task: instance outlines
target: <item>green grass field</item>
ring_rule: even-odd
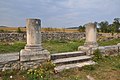
[[[85,40],[84,42],[84,40],[80,40],[66,41],[59,41],[55,40],[57,41],[44,41],[42,44],[43,47],[49,51],[50,51],[51,54],[55,53],[66,52],[73,51],[77,51],[79,46],[84,45]],[[23,49],[26,43],[24,42],[15,42],[11,44],[2,42],[0,42],[0,54],[3,53],[5,53],[18,52],[22,49]],[[120,39],[115,39],[108,41],[103,41],[97,43],[101,46],[116,45],[118,43],[120,43]]]
[[[120,39],[112,39],[114,40],[107,41],[103,41],[99,42],[101,41],[98,42],[100,46],[106,46],[113,45],[117,45],[117,43],[120,43]]]
[[[78,41],[73,40],[75,41],[49,41],[43,42],[43,47],[48,50],[52,53],[56,53],[65,52],[73,51],[77,51],[79,46],[84,44],[84,40]]]
[[[18,52],[22,49],[24,48],[25,44],[25,42],[15,42],[10,44],[8,43],[0,42],[0,54],[5,53]]]
[[[80,41],[44,41],[42,44],[43,47],[48,50],[52,53],[66,52],[71,51],[75,51],[79,48],[77,47],[84,44],[84,41],[82,40]],[[23,49],[26,43],[24,42],[16,42],[12,44],[6,43],[0,43],[0,53],[7,53],[18,52],[22,49]]]
[[[43,74],[41,68],[39,68],[36,70],[35,70],[33,74],[27,75],[28,71],[22,71],[16,70],[6,71],[0,72],[0,80],[87,80],[87,77],[88,75],[92,77],[96,80],[120,80],[120,56],[107,56],[97,61],[98,64],[90,66],[86,66],[82,68],[71,69],[69,70],[65,70],[59,73],[54,73],[53,68],[49,70]],[[80,41],[45,41],[42,43],[43,47],[51,52],[51,54],[54,53],[65,52],[72,51],[76,51],[78,47],[79,46],[84,44],[84,40]],[[7,53],[14,52],[18,52],[22,49],[23,49],[26,43],[24,42],[16,42],[14,43],[10,43],[12,44],[6,43],[0,43],[0,53]],[[110,45],[114,45],[120,42],[120,39],[115,39],[110,41],[104,42],[99,42],[98,41],[99,45],[103,46]],[[50,64],[46,64],[48,65],[43,65],[51,68]],[[43,75],[47,75],[47,77],[45,76],[41,78],[41,73]],[[40,71],[39,72],[40,75],[36,75],[39,74],[35,72],[36,71]],[[9,77],[12,76],[12,78]],[[39,78],[41,79],[36,79]]]

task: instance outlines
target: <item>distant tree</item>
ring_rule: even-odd
[[[81,24],[78,29],[79,32],[85,32],[85,26],[81,26]]]
[[[17,30],[18,33],[22,33],[21,29],[20,28],[19,26]]]
[[[111,33],[109,32],[114,33],[115,31],[115,27],[114,29],[113,24],[109,24],[108,27],[107,32],[108,32]]]
[[[4,30],[0,30],[1,33],[6,32]]]
[[[115,32],[119,33],[120,32],[119,28],[120,30],[120,18],[115,18],[112,25],[113,25],[114,29],[114,33]]]
[[[106,32],[104,33],[109,32],[108,27],[109,29],[109,23],[107,21],[103,21],[97,24],[101,27],[100,28],[101,32]]]
[[[100,32],[100,28],[97,28],[97,32]]]
[[[97,31],[98,32],[100,32],[100,28],[97,27]],[[97,26],[98,24],[98,22],[95,22],[93,23]]]

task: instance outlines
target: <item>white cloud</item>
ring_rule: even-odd
[[[25,24],[25,22],[23,22],[25,18],[30,18],[34,17],[37,18],[41,18],[43,23],[43,26],[70,26],[84,24],[85,22],[92,21],[98,21],[103,20],[105,19],[109,21],[114,18],[116,17],[120,17],[120,10],[119,12],[120,4],[120,0],[84,0],[0,0],[0,24],[16,25],[20,25],[20,23],[23,27]]]

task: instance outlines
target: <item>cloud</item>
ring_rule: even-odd
[[[105,1],[99,0],[0,0],[0,25],[18,26],[25,26],[25,19],[28,18],[40,18],[42,21],[42,26],[49,27],[59,27],[66,26],[64,27],[74,26],[78,26],[82,24],[82,25],[90,21],[98,21],[105,20],[112,21],[112,19],[116,17],[120,17],[120,10],[119,12],[120,4],[119,6],[120,2],[119,0],[103,0]]]

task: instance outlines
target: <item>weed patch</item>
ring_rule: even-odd
[[[103,59],[103,58],[102,54],[101,54],[99,49],[98,49],[94,51],[92,60],[96,62]]]

